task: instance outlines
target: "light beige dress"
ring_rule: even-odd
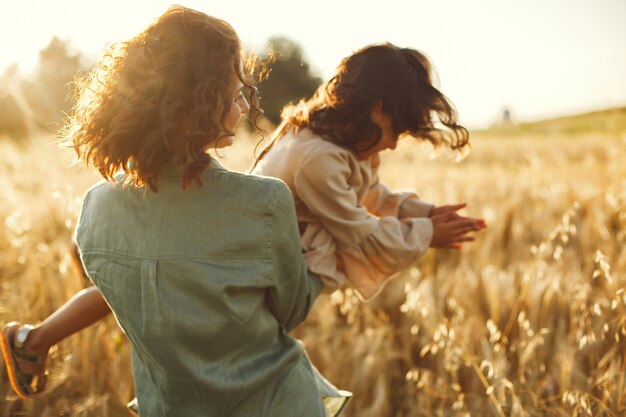
[[[379,181],[378,174],[379,158],[377,154],[369,159],[361,160],[350,150],[331,143],[306,128],[297,133],[289,132],[275,144],[254,169],[253,173],[278,178],[284,181],[292,192],[294,198],[304,254],[309,270],[319,275],[327,288],[351,286],[365,299],[369,299],[379,292],[392,275],[405,268],[424,254],[428,248],[432,238],[432,223],[428,216],[433,204],[422,202],[414,192],[394,192]]]

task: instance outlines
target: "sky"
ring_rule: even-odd
[[[626,0],[332,0],[301,1],[295,0],[267,0],[261,1],[235,0],[179,0],[178,3],[223,19],[232,24],[247,48],[259,51],[270,36],[287,36],[302,46],[306,60],[322,79],[329,78],[341,59],[367,44],[385,42],[417,49],[430,58],[437,72],[440,88],[457,107],[461,123],[471,128],[487,127],[499,119],[504,109],[509,109],[514,121],[529,121],[626,105]],[[55,35],[65,41],[76,51],[95,60],[108,43],[125,39],[141,31],[173,2],[159,0],[2,0],[0,7],[0,72],[10,63],[17,63],[23,72],[32,71],[40,51]]]

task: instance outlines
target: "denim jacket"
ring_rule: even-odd
[[[214,160],[201,177],[202,184],[183,192],[181,174],[175,168],[164,172],[158,179],[158,192],[122,185],[123,175],[116,178],[117,184],[102,182],[92,187],[85,195],[76,233],[86,271],[112,308],[118,322],[132,343],[136,392],[141,416],[217,416],[288,416],[317,417],[325,415],[314,373],[302,346],[287,333],[304,320],[321,288],[319,277],[308,272],[302,255],[293,200],[287,185],[278,180],[227,171]]]

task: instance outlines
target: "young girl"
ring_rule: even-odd
[[[483,220],[466,218],[456,214],[465,204],[435,207],[418,199],[414,192],[394,193],[378,181],[379,152],[386,149],[394,149],[400,135],[429,141],[435,146],[445,146],[462,153],[468,148],[468,132],[456,122],[455,112],[443,94],[432,85],[430,64],[426,57],[416,50],[384,44],[365,47],[342,61],[331,80],[321,86],[310,100],[286,109],[274,140],[262,153],[253,172],[258,174],[280,178],[289,186],[294,196],[305,256],[309,269],[321,276],[326,287],[335,288],[351,284],[365,300],[378,293],[391,276],[423,255],[429,246],[443,248],[460,248],[460,244],[474,239],[467,234],[485,227]],[[445,129],[435,128],[438,121]]]
[[[378,181],[378,151],[394,147],[400,135],[408,135],[463,152],[468,146],[468,132],[456,123],[456,117],[448,100],[432,85],[429,62],[417,51],[386,44],[366,47],[344,60],[333,78],[320,88],[313,98],[287,110],[272,145],[263,152],[253,172],[282,179],[291,189],[295,202],[302,244],[309,269],[319,275],[328,289],[351,285],[366,299],[373,297],[394,274],[419,258],[428,247],[453,248],[473,239],[469,233],[484,228],[482,220],[462,217],[457,213],[464,204],[435,207],[418,199],[415,193],[394,193]],[[106,314],[106,306],[95,289],[87,289],[30,333],[27,342],[32,341],[32,352],[38,345],[44,355],[51,344]],[[436,129],[436,122],[441,123],[445,129]]]
[[[84,161],[98,170],[106,180],[86,192],[75,235],[84,267],[132,343],[133,371],[140,414],[150,416],[325,416],[317,379],[301,344],[286,334],[305,318],[322,285],[318,277],[308,272],[301,253],[293,200],[288,188],[281,181],[227,171],[205,151],[231,143],[234,129],[241,116],[250,110],[241,88],[250,86],[242,75],[240,40],[228,23],[182,6],[172,7],[139,35],[111,49],[80,91],[79,101],[70,119],[66,139]],[[25,397],[42,388],[40,380],[32,384],[21,363],[37,360],[30,347],[29,327],[10,324],[2,330],[2,348],[13,388]]]

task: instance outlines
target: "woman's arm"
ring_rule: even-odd
[[[274,286],[268,290],[267,302],[270,309],[280,324],[289,332],[305,319],[309,312],[315,299],[321,291],[321,283],[318,276],[308,272],[302,253],[293,197],[286,185],[280,183],[276,192],[273,206],[270,210],[272,218],[271,246]]]
[[[370,158],[372,179],[368,190],[363,200],[363,203],[369,212],[379,217],[386,216],[391,216],[399,218],[420,217],[427,217],[433,207],[433,204],[420,199],[416,192],[412,191],[394,191],[380,181],[378,174],[378,167],[380,163],[379,155],[375,154]]]

